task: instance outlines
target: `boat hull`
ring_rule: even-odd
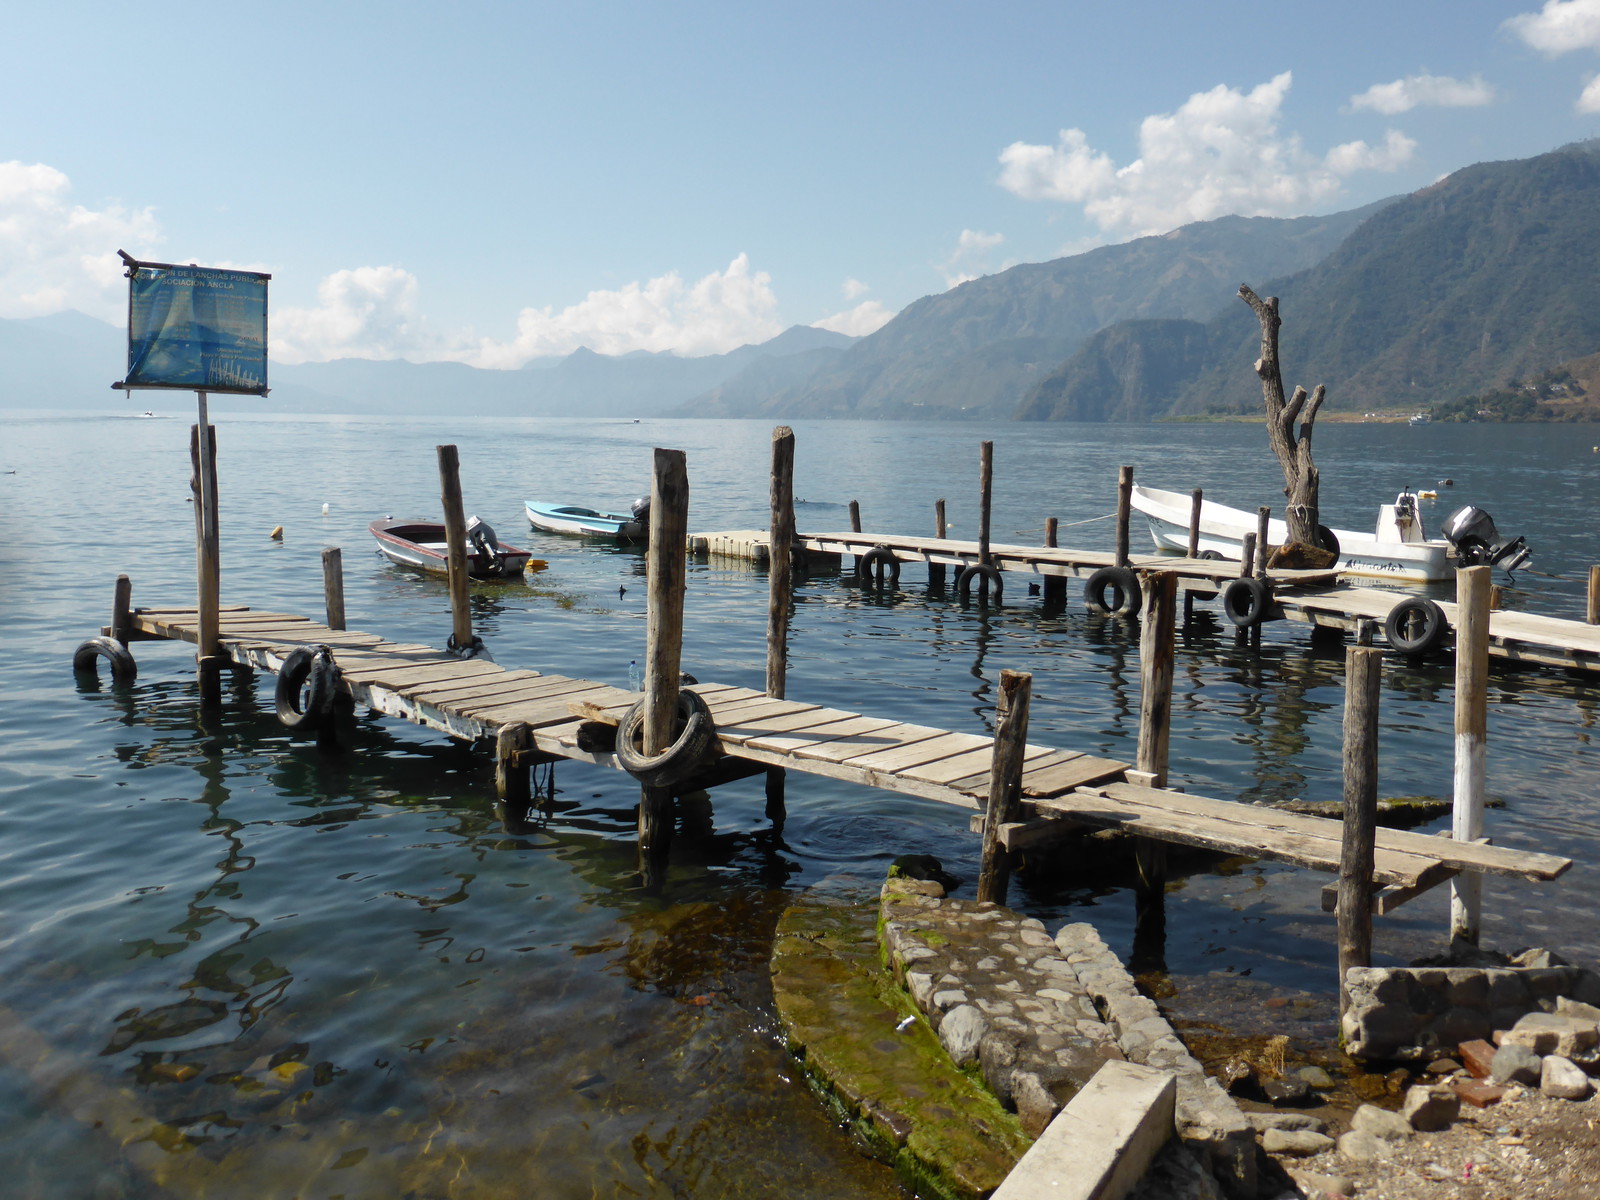
[[[1386,578],[1409,583],[1434,582],[1451,578],[1454,569],[1449,543],[1440,539],[1420,542],[1381,541],[1371,535],[1347,530],[1332,530],[1341,550],[1335,568],[1346,574]],[[1154,542],[1160,550],[1187,554],[1191,497],[1183,494],[1135,486],[1131,505],[1147,519]],[[1199,552],[1238,562],[1241,558],[1244,536],[1257,530],[1257,515],[1209,501],[1202,501]],[[1288,538],[1286,523],[1274,519],[1268,525],[1268,543],[1281,546]]]
[[[525,512],[532,527],[543,532],[564,535],[624,541],[645,541],[648,533],[647,526],[630,515],[604,512],[573,505],[555,505],[525,500]]]
[[[448,545],[443,524],[434,522],[378,520],[368,525],[380,550],[392,563],[448,576]],[[499,580],[519,576],[527,569],[532,553],[511,547],[497,541],[495,555],[491,558],[469,547],[467,557],[469,578],[483,580]]]

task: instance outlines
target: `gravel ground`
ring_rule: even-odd
[[[1299,1182],[1298,1191],[1285,1186],[1279,1196],[1354,1196],[1366,1200],[1590,1200],[1600,1197],[1600,1095],[1581,1102],[1551,1099],[1534,1090],[1516,1089],[1499,1103],[1482,1110],[1463,1105],[1461,1116],[1448,1130],[1417,1134],[1394,1146],[1384,1161],[1354,1162],[1334,1149],[1309,1158],[1277,1158],[1287,1178]],[[1334,1179],[1354,1186],[1348,1191],[1327,1191]],[[1348,1127],[1330,1124],[1329,1133],[1336,1137]]]

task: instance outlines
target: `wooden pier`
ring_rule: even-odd
[[[1261,614],[1260,621],[1286,620],[1353,634],[1364,644],[1381,634],[1392,611],[1411,596],[1402,591],[1343,583],[1348,577],[1331,570],[1272,569],[1256,572],[1270,590],[1271,602]],[[1600,673],[1600,624],[1498,609],[1489,618],[1489,653],[1494,658],[1534,666]],[[795,533],[794,545],[808,554],[836,561],[845,554],[861,558],[877,549],[888,552],[901,564],[927,564],[941,581],[946,568],[962,568],[980,562],[979,543],[949,539],[849,532]],[[1097,572],[1118,566],[1116,553],[1045,546],[993,545],[988,548],[991,563],[1004,574],[1039,580],[1091,579]],[[1128,556],[1123,565],[1137,574],[1170,573],[1178,579],[1179,591],[1194,599],[1207,600],[1218,598],[1241,573],[1241,563],[1152,554]],[[691,536],[691,548],[697,555],[768,561],[767,535],[764,531],[701,532]],[[1455,602],[1436,601],[1452,631],[1459,622]]]

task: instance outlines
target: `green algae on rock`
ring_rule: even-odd
[[[790,1049],[802,1063],[812,1086],[877,1156],[892,1164],[903,1186],[917,1194],[959,1200],[987,1195],[1002,1181],[1030,1143],[1017,1122],[973,1074],[955,1068],[935,1035],[881,963],[877,933],[878,899],[874,893],[845,896],[813,889],[782,915],[777,928],[772,963],[774,998]]]

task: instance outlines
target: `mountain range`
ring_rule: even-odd
[[[583,350],[511,371],[486,371],[459,364],[357,360],[271,366],[272,396],[243,402],[282,411],[471,413],[517,415],[818,417],[1135,421],[1259,411],[1258,325],[1236,293],[1240,282],[1280,299],[1285,383],[1327,386],[1329,410],[1416,409],[1493,391],[1600,351],[1600,282],[1590,265],[1600,260],[1600,140],[1526,159],[1469,166],[1418,192],[1337,214],[1289,219],[1226,217],[1044,263],[1023,264],[916,301],[872,335],[858,339],[798,325],[767,342],[700,359],[642,352],[614,358]],[[110,408],[129,404],[107,386],[122,373],[122,332],[75,312],[28,320],[0,320],[0,406]]]

